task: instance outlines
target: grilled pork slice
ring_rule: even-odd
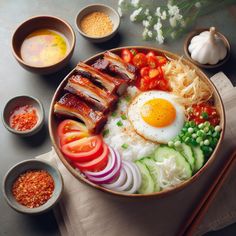
[[[122,78],[127,80],[130,82],[136,79],[136,71],[137,71],[136,67],[130,64],[125,62],[117,55],[109,51],[108,51],[104,53],[104,59],[109,62],[109,69],[113,72],[119,74]]]
[[[93,132],[94,133],[98,133],[102,128],[105,124],[107,119],[101,112],[97,111],[95,111],[84,102],[77,96],[73,94],[67,93],[54,105],[54,113],[65,116],[75,117],[79,119],[84,122],[89,131]]]
[[[72,75],[74,76],[70,77],[66,86],[64,89],[72,93],[77,95],[96,107],[101,111],[103,112],[107,112],[108,110],[113,108],[118,98],[117,96],[105,91],[94,84],[88,79],[83,77],[79,75]]]
[[[127,87],[127,83],[124,79],[116,78],[102,72],[97,69],[85,64],[81,62],[76,67],[78,74],[82,75],[82,76],[90,79],[91,80],[96,82],[101,85],[107,90],[111,93],[117,92],[118,95],[120,95],[124,93]]]

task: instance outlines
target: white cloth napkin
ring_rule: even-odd
[[[236,90],[224,74],[221,72],[210,78],[214,83],[220,92],[225,106],[226,114],[226,124],[227,124],[224,142],[215,162],[202,176],[191,185],[180,191],[162,199],[134,199],[120,198],[101,192],[86,185],[80,182],[70,174],[59,159],[54,150],[40,156],[38,158],[44,159],[55,164],[59,169],[63,177],[65,185],[64,194],[59,205],[55,210],[55,215],[60,229],[61,235],[66,236],[118,236],[122,235],[137,236],[143,236],[156,235],[167,236],[176,235],[192,210],[212,180],[225,159],[229,156],[236,147]],[[212,205],[202,223],[197,230],[196,235],[200,235],[211,230],[219,229],[236,221],[236,206],[235,202],[236,190],[235,185],[233,181],[236,177],[236,173],[232,173],[231,177],[225,184]]]

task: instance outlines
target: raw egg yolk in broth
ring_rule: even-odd
[[[170,102],[165,99],[159,98],[155,99],[153,99],[148,101],[144,103],[141,109],[141,115],[143,120],[150,125],[156,127],[160,128],[161,127],[165,127],[173,123],[176,117],[176,111],[174,107]]]
[[[68,43],[66,39],[63,35],[58,32],[52,30],[46,29],[41,29],[33,32],[26,37],[21,46],[21,56],[23,60],[27,63],[31,65],[40,67],[53,65],[54,64],[58,62],[63,58],[65,57],[68,51]]]

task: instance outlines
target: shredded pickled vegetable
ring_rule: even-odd
[[[190,106],[190,105],[202,102],[207,101],[212,97],[212,93],[211,89],[208,84],[207,84],[199,77],[195,71],[196,70],[190,69],[190,67],[189,66],[182,63],[181,59],[179,60],[172,60],[162,67],[165,75],[165,78],[168,80],[173,93],[178,96],[177,100],[185,106]]]

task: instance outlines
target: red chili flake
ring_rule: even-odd
[[[50,174],[47,171],[43,170],[30,170],[22,174],[17,178],[12,187],[12,191],[13,195],[17,201],[18,202],[23,205],[29,208],[33,208],[38,207],[46,203],[51,197],[54,190],[54,181]]]
[[[15,109],[12,113],[10,117],[10,123],[9,121],[11,128],[12,128],[18,131],[24,131],[32,129],[37,123],[38,121],[38,117],[37,112],[35,108],[29,105],[24,105],[26,106],[16,107]]]

